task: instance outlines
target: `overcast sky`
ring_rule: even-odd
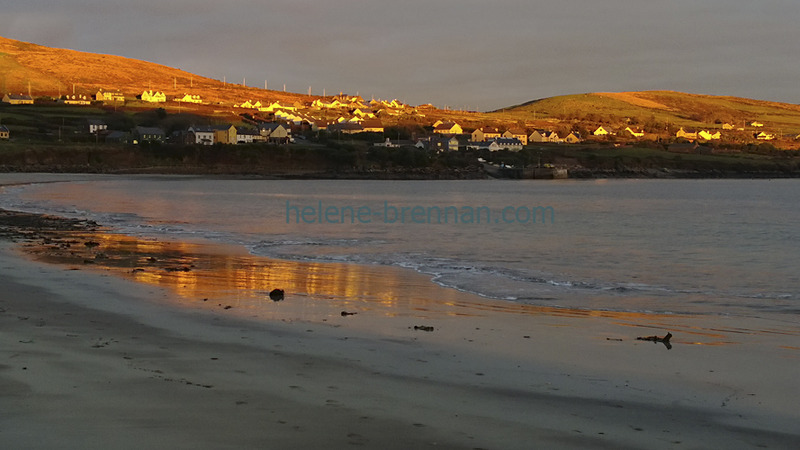
[[[266,79],[270,88],[306,93],[310,85],[314,94],[345,92],[371,98],[398,99],[414,105],[429,102],[441,107],[491,110],[549,96],[601,91],[668,90],[800,103],[800,1],[796,0],[288,0],[57,0],[5,0],[0,15],[0,36],[49,46],[124,56],[172,66],[204,76],[263,87]]]

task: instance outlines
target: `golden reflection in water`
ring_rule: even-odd
[[[284,261],[249,255],[242,247],[214,244],[146,239],[104,232],[88,233],[66,233],[59,239],[50,239],[47,244],[29,246],[28,251],[40,258],[52,262],[102,269],[143,283],[173,290],[187,303],[212,307],[233,304],[237,307],[267,315],[273,303],[268,295],[273,288],[285,289],[286,303],[323,317],[343,311],[365,311],[389,317],[402,315],[428,317],[436,315],[458,316],[480,316],[487,312],[498,312],[517,315],[544,315],[557,318],[610,319],[619,326],[639,328],[643,335],[652,330],[680,330],[689,338],[675,338],[674,342],[697,345],[725,345],[736,344],[730,339],[737,334],[760,334],[766,331],[739,329],[721,329],[691,325],[691,316],[672,315],[668,317],[648,313],[559,308],[518,304],[487,299],[436,285],[425,275],[399,268],[350,264]],[[565,326],[575,326],[569,322],[565,322]]]
[[[382,309],[389,316],[403,310],[424,311],[442,308],[457,301],[460,293],[433,285],[426,276],[392,268],[347,264],[285,261],[249,255],[241,247],[174,241],[159,241],[103,232],[88,234],[73,234],[64,239],[73,242],[68,248],[50,245],[28,250],[40,257],[53,262],[76,264],[107,270],[140,282],[171,289],[186,301],[202,301],[208,299],[236,300],[238,307],[256,308],[269,301],[268,294],[274,288],[284,289],[288,297],[300,297],[335,305],[340,308]]]

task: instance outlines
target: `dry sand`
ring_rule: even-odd
[[[797,326],[768,320],[713,317],[678,317],[518,308],[435,286],[418,273],[392,268],[362,268],[356,279],[386,279],[417,291],[416,296],[446,299],[428,304],[364,306],[353,316],[341,317],[342,304],[333,301],[307,315],[311,296],[288,298],[279,316],[266,319],[245,308],[222,309],[187,301],[180,288],[128,281],[112,270],[31,261],[19,251],[19,245],[0,241],[0,448],[106,449],[111,448],[452,448],[475,449],[584,448],[799,448],[796,376],[800,346]],[[636,341],[635,336],[663,334],[669,329],[674,334],[672,351],[656,343]],[[413,328],[421,325],[433,327],[433,332]]]

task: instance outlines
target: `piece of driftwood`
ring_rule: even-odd
[[[672,334],[668,332],[665,336],[661,337],[657,336],[637,337],[637,340],[650,341],[656,343],[660,342],[664,344],[668,350],[672,348],[670,341]]]
[[[358,314],[356,312],[352,312],[342,311],[340,315],[344,317],[354,315]]]
[[[427,326],[421,325],[423,326],[414,326],[414,330],[419,330],[429,332],[435,331],[433,326]]]

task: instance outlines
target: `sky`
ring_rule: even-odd
[[[551,96],[595,92],[670,90],[700,94],[727,95],[800,104],[800,3],[796,0],[285,0],[63,0],[4,0],[0,21],[0,36],[47,46],[123,56],[178,68],[203,76],[261,87],[305,93],[311,88],[313,94],[356,93],[366,98],[395,99],[414,105],[432,103],[439,107],[489,111]]]

